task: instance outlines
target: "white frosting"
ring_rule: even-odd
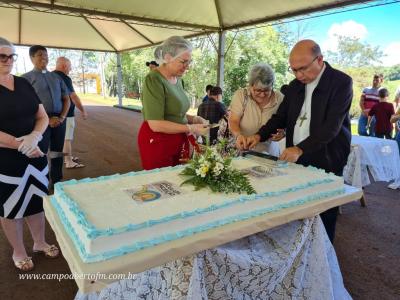
[[[120,233],[89,238],[79,221],[77,214],[71,210],[69,204],[55,192],[56,200],[84,247],[86,253],[95,255],[130,245],[135,241],[144,241],[161,237],[167,234],[173,234],[189,227],[194,228],[248,212],[250,213],[258,210],[272,208],[277,205],[313,195],[317,193],[333,191],[343,187],[343,179],[314,168],[307,168],[297,165],[291,164],[286,168],[277,169],[284,175],[266,178],[259,178],[249,177],[252,185],[258,193],[287,191],[276,196],[262,197],[253,201],[236,201],[244,195],[234,194],[216,194],[207,189],[194,192],[194,186],[186,185],[180,187],[184,194],[168,198],[163,198],[144,203],[138,203],[132,199],[125,189],[165,180],[175,184],[179,187],[184,178],[178,175],[183,169],[167,168],[159,172],[151,172],[133,176],[117,176],[103,180],[88,182],[78,182],[74,184],[62,184],[63,189],[68,198],[73,200],[85,215],[87,221],[99,230],[116,229],[125,227],[130,224],[140,224],[154,220],[161,220],[167,217],[188,212],[192,212],[197,209],[206,209],[213,205],[224,207],[203,213],[195,214],[185,218],[177,218],[166,223],[152,225],[141,229],[127,231]],[[252,160],[242,159],[233,161],[236,168],[243,169],[261,164]],[[319,182],[312,186],[306,186],[311,182]],[[293,187],[298,187],[292,191],[287,190]]]

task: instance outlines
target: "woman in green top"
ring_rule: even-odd
[[[197,116],[186,115],[190,105],[189,100],[183,88],[181,77],[188,69],[191,62],[191,47],[190,43],[181,37],[174,36],[167,39],[157,50],[155,54],[157,61],[161,63],[158,68],[149,72],[145,79],[143,87],[143,111],[144,121],[139,131],[138,138],[138,145],[143,168],[147,170],[157,168],[177,165],[183,160],[189,158],[190,139],[189,134],[202,135],[207,133],[208,128],[204,119]],[[194,141],[193,136],[190,140]]]

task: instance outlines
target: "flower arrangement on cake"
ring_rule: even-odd
[[[190,177],[180,184],[191,184],[198,190],[205,187],[209,187],[214,192],[222,192],[226,193],[235,192],[240,193],[245,192],[248,194],[256,193],[247,176],[239,170],[235,169],[232,165],[233,154],[229,151],[226,151],[225,142],[224,140],[212,146],[202,146],[201,151],[199,152],[195,152],[193,158],[189,160],[186,167],[181,173],[182,175]]]

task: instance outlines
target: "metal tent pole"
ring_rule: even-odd
[[[223,89],[224,83],[224,65],[225,49],[226,31],[220,31],[218,35],[219,35],[218,52],[218,58],[217,81],[217,85]]]
[[[117,56],[117,86],[118,102],[119,106],[122,106],[122,74],[121,59],[121,55],[118,51]]]

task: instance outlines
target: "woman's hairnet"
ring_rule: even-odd
[[[170,62],[166,60],[166,55],[168,54],[174,59],[181,55],[184,52],[193,50],[192,49],[192,45],[187,40],[182,37],[178,36],[172,36],[166,40],[159,46],[156,48],[154,53],[156,61],[161,65],[161,64]]]
[[[3,47],[9,47],[13,49],[14,50],[15,50],[14,45],[10,42],[4,38],[0,37],[0,48]]]

